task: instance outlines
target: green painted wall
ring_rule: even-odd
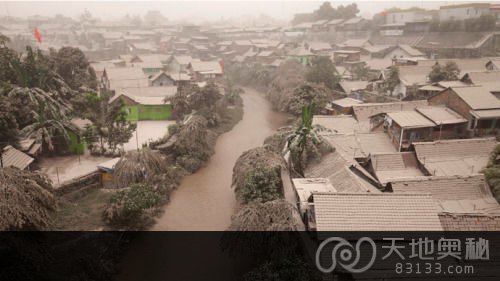
[[[124,106],[124,110],[127,112],[127,121],[152,120],[166,120],[170,118],[172,113],[171,106],[170,104],[163,104],[161,105],[128,105]]]
[[[143,71],[146,75],[155,74],[163,70],[161,69],[163,68],[142,68]]]
[[[77,134],[73,132],[69,132],[70,142],[68,148],[70,152],[77,154],[83,154],[86,148],[86,144],[84,140],[78,138]]]
[[[138,105],[126,105],[125,104],[124,109],[127,114],[127,120],[130,121],[138,121],[139,119],[139,114]]]
[[[171,114],[171,106],[168,104],[165,104],[161,105],[139,105],[139,120],[166,120],[170,118]]]

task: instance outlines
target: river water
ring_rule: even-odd
[[[236,203],[235,198],[231,184],[233,167],[238,157],[246,150],[262,145],[265,138],[273,134],[274,130],[286,124],[287,115],[273,111],[269,103],[262,94],[252,89],[244,88],[245,92],[242,96],[244,107],[243,119],[230,131],[219,136],[215,149],[215,153],[202,169],[194,174],[185,177],[178,188],[173,193],[170,201],[164,208],[164,212],[152,230],[204,230],[209,231],[224,230],[229,226],[231,217]]]

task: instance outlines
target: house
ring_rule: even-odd
[[[279,56],[277,55],[275,51],[271,50],[267,50],[269,51],[263,51],[259,52],[256,56],[256,60],[258,63],[265,64],[270,64],[276,60]]]
[[[482,86],[474,86],[470,87],[453,87],[445,89],[436,95],[428,99],[430,105],[443,105],[453,110],[458,113],[464,118],[468,120],[467,129],[472,136],[477,136],[495,134],[500,126],[499,118],[500,120],[500,100],[492,94],[490,90]]]
[[[0,167],[13,167],[17,168],[21,170],[29,169],[30,165],[33,163],[34,159],[30,156],[19,150],[10,145],[6,145],[2,150],[0,154],[0,158],[2,166]]]
[[[310,65],[312,59],[315,55],[313,53],[306,49],[301,47],[297,47],[297,48],[290,50],[287,54],[287,59],[291,60],[295,60],[304,65]]]
[[[500,230],[500,206],[493,196],[484,176],[479,174],[473,175],[441,176],[435,176],[417,177],[393,181],[391,184],[391,189],[395,194],[414,193],[422,193],[431,194],[436,204],[440,221],[445,231]]]
[[[422,115],[415,111],[402,111],[398,112],[393,112],[385,114],[384,129],[389,136],[394,146],[400,151],[408,147],[413,141],[424,140],[432,140],[432,130],[435,126],[434,123]]]
[[[308,42],[304,44],[305,48],[309,50],[311,52],[315,54],[319,54],[330,55],[330,54],[333,50],[332,46],[329,43],[325,42],[320,42],[314,41],[312,42]]]
[[[343,98],[341,99],[335,100],[331,102],[331,108],[332,114],[336,114],[334,115],[341,114],[352,115],[353,113],[353,108],[352,110],[353,105],[359,104],[363,103],[363,101],[351,98]]]
[[[406,9],[404,10],[398,9],[386,11],[385,16],[385,24],[400,24],[405,25],[406,23],[413,22],[428,21],[432,20],[432,16],[429,12],[422,9],[418,9],[412,8],[414,9]]]
[[[343,80],[345,81],[340,81],[338,84],[339,90],[347,95],[353,95],[358,97],[356,98],[361,98],[361,97],[363,93],[369,86],[369,82],[367,81],[363,81],[359,80],[355,81],[351,81]]]
[[[329,32],[334,32],[336,31],[338,26],[343,22],[344,22],[344,19],[335,19],[328,21],[326,24],[327,28]]]
[[[162,71],[161,71],[156,74],[149,77],[149,86],[154,87],[173,86],[175,85],[175,81],[169,75]]]
[[[393,49],[385,55],[385,58],[391,58],[389,59],[400,58],[418,58],[425,57],[424,53],[414,48],[409,45],[403,44],[399,44]]]
[[[360,51],[352,50],[337,50],[333,52],[333,59],[336,64],[341,64],[349,62],[359,62],[361,59],[361,55]]]
[[[297,204],[302,218],[304,219],[307,211],[308,202],[313,192],[324,192],[322,193],[331,192],[337,192],[337,190],[335,189],[327,178],[293,178],[292,181],[293,186],[297,200]]]
[[[122,68],[108,68],[104,70],[103,76],[103,80],[106,81],[105,84],[109,85],[109,89],[117,91],[118,90],[126,88],[141,88],[149,86],[149,82],[147,78],[141,68],[133,67],[126,67]]]
[[[401,152],[397,153],[375,153],[370,155],[368,160],[369,170],[378,179],[382,186],[385,186],[395,180],[403,178],[411,178],[420,176],[424,176],[418,166],[418,162],[414,152]]]
[[[427,107],[418,107],[413,110],[386,113],[384,119],[384,131],[386,131],[395,147],[400,151],[408,149],[413,142],[422,141],[430,141],[438,139],[454,138],[458,138],[464,133],[467,120],[449,108],[433,106]]]
[[[328,31],[328,25],[327,27],[328,20],[319,20],[317,21],[312,23],[311,26],[311,31],[314,32],[324,32]]]
[[[307,218],[306,222],[310,230],[317,231],[320,236],[322,232],[335,231],[442,231],[443,229],[441,225],[436,207],[431,195],[425,194],[412,194],[408,193],[402,194],[380,193],[313,193],[307,214]]]
[[[221,63],[218,61],[193,61],[189,64],[188,69],[191,73],[194,80],[201,81],[211,79],[216,79],[222,77],[223,73],[223,69]]]
[[[367,20],[361,17],[354,17],[352,18],[347,20],[343,22],[338,25],[337,30],[345,31],[349,32],[354,32],[362,30],[366,25],[367,24]]]
[[[169,72],[174,73],[187,72],[188,65],[194,60],[191,56],[185,55],[174,55],[169,58],[167,62],[167,68]]]
[[[497,143],[494,138],[481,138],[479,139],[467,139],[445,140],[430,142],[414,142],[413,147],[416,153],[417,158],[421,166],[426,172],[429,175],[441,176],[470,175],[476,174],[486,167],[488,163],[490,155]]]
[[[345,50],[349,50],[360,51],[360,52],[365,48],[373,45],[370,40],[366,39],[349,39],[340,43],[335,45],[337,48]]]
[[[460,81],[466,85],[471,85],[482,86],[487,89],[497,97],[500,92],[500,71],[483,71],[479,72],[469,72],[464,74],[460,80]]]
[[[451,5],[441,6],[438,12],[438,17],[440,22],[453,21],[462,21],[467,19],[471,19],[478,18],[484,15],[489,15],[493,13],[490,9],[490,3],[475,3],[468,3]]]
[[[126,89],[119,92],[110,100],[110,103],[114,103],[121,99],[124,105],[124,109],[127,114],[127,120],[131,121],[150,120],[166,120],[170,118],[171,114],[171,107],[170,103],[165,101],[166,98],[171,97],[177,92],[177,87],[170,86],[172,87],[158,87],[132,88]]]
[[[378,193],[380,192],[375,186],[370,183],[369,179],[359,176],[358,170],[338,152],[333,152],[324,156],[324,158],[319,162],[308,166],[305,172],[306,179],[311,178],[321,178],[329,181],[327,183],[334,183],[336,187],[330,188],[326,185],[324,190],[313,190],[316,191],[323,191],[347,193]]]

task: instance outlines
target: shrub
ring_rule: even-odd
[[[134,184],[127,189],[118,192],[111,197],[109,206],[107,208],[104,212],[104,218],[107,223],[114,226],[122,227],[128,229],[140,229],[149,225],[153,222],[154,215],[158,212],[158,207],[162,202],[162,196],[150,186],[142,184]]]
[[[240,193],[240,198],[243,203],[246,204],[250,202],[265,202],[275,200],[283,197],[282,185],[280,175],[280,169],[278,168],[268,167],[259,165],[247,173],[243,187],[239,189]]]

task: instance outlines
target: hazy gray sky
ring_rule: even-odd
[[[116,19],[128,14],[134,15],[138,14],[142,15],[149,10],[158,10],[169,19],[176,20],[186,19],[195,21],[210,20],[217,20],[223,18],[232,18],[244,15],[253,15],[266,14],[278,19],[290,19],[296,13],[310,12],[318,8],[323,1],[250,1],[152,1],[135,2],[113,1],[80,1],[76,2],[62,1],[32,1],[28,2],[0,1],[0,15],[7,15],[23,17],[36,14],[52,16],[58,13],[73,17],[79,16],[84,9],[88,9],[95,16],[106,19]],[[370,17],[376,13],[393,6],[404,7],[418,6],[424,8],[436,8],[442,5],[455,3],[458,1],[424,1],[330,1],[334,6],[356,2],[363,17]]]

